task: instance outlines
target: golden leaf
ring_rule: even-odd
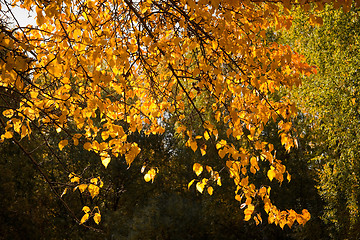
[[[268,170],[267,175],[270,180],[271,182],[276,175],[276,172],[273,166],[272,165],[270,170]]]
[[[86,184],[80,184],[78,187],[81,193],[83,193],[86,189],[88,185]]]
[[[193,183],[194,183],[195,179],[193,179],[193,180],[189,182],[188,186],[188,190],[190,188]]]
[[[204,137],[207,141],[210,137],[208,131],[205,131],[204,133]]]
[[[3,117],[4,116],[8,118],[11,118],[13,116],[14,112],[14,110],[10,109],[6,109],[8,110],[3,111],[2,115],[3,113]]]
[[[93,145],[89,142],[86,142],[83,146],[85,150],[90,150],[92,146]]]
[[[88,190],[90,193],[92,198],[93,198],[99,194],[99,192],[100,188],[97,186],[93,184],[89,184],[88,189]]]
[[[13,137],[13,133],[9,131],[7,131],[4,135],[3,133],[3,137],[7,139],[9,139]]]
[[[89,215],[87,212],[81,219],[80,224],[82,224],[88,220],[89,216]]]
[[[203,192],[204,188],[204,184],[200,182],[199,181],[196,185],[196,189],[201,193]]]
[[[213,194],[213,189],[210,185],[207,189],[208,194],[211,195]]]
[[[193,166],[193,170],[198,177],[202,172],[203,170],[203,166],[201,164],[197,163],[196,162]]]
[[[147,182],[151,181],[153,182],[156,175],[156,170],[153,168],[151,168],[144,176],[144,180]]]
[[[63,148],[67,145],[68,145],[68,140],[63,140],[61,141],[60,141],[58,145],[60,150],[62,151]]]
[[[79,183],[80,182],[80,178],[76,176],[72,177],[70,181],[73,182]]]
[[[106,169],[109,163],[110,163],[111,159],[110,157],[105,157],[107,158],[103,158],[101,159],[102,163],[105,167]]]
[[[89,213],[91,211],[89,207],[88,206],[84,206],[82,209],[82,211],[86,212],[84,213]]]
[[[95,213],[94,217],[93,218],[95,223],[98,224],[100,223],[101,219],[101,215],[99,213]]]

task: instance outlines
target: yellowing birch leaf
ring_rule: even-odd
[[[88,185],[86,184],[80,184],[78,187],[81,193],[83,193],[86,189]]]
[[[212,195],[213,193],[213,189],[210,185],[207,189],[209,195]]]
[[[90,150],[92,146],[93,145],[89,142],[86,142],[83,146],[85,150]]]
[[[200,148],[201,155],[204,156],[206,153],[207,145],[203,144],[205,145],[201,145],[203,146]]]
[[[208,131],[205,131],[204,133],[204,137],[207,141],[210,137]]]
[[[60,197],[61,197],[67,193],[68,188],[65,188],[63,192]]]
[[[7,131],[4,135],[3,133],[3,137],[7,139],[9,139],[13,137],[13,133],[9,131]]]
[[[103,165],[105,166],[106,169],[109,163],[110,163],[111,159],[110,157],[106,157],[108,158],[104,158],[101,160]]]
[[[190,144],[191,149],[195,152],[197,149],[197,142],[195,141],[191,141]]]
[[[197,163],[196,162],[193,166],[193,170],[198,177],[202,172],[203,170],[203,166],[201,164]]]
[[[82,211],[86,212],[84,213],[89,213],[91,211],[89,207],[88,206],[84,206],[82,209]]]
[[[194,183],[195,179],[193,179],[193,180],[189,182],[188,186],[188,190],[190,188],[193,183]]]
[[[153,182],[156,175],[156,170],[153,168],[149,170],[144,176],[144,180],[147,182],[151,181]]]
[[[70,181],[73,182],[79,183],[80,182],[80,178],[76,176],[72,177]]]
[[[98,224],[100,223],[101,219],[101,215],[99,213],[95,213],[94,217],[93,218],[95,223]]]
[[[62,151],[63,148],[67,145],[68,145],[68,140],[63,140],[61,141],[60,141],[58,145],[60,150]]]
[[[88,220],[89,216],[89,215],[87,212],[82,218],[80,222],[80,224],[82,224]]]
[[[196,185],[196,189],[201,193],[203,193],[204,188],[204,184],[200,182],[199,181]]]
[[[289,183],[291,180],[291,176],[287,171],[287,179]]]
[[[99,192],[100,188],[97,186],[93,184],[91,184],[88,186],[88,190],[90,193],[92,198],[93,198],[99,194]]]
[[[271,182],[273,179],[276,175],[276,174],[275,170],[273,166],[272,165],[269,171],[268,169],[267,175]]]
[[[3,111],[3,116],[8,117],[6,118],[11,118],[13,116],[14,112],[14,110],[10,109],[6,109],[8,110]]]

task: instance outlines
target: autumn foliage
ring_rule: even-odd
[[[113,159],[123,157],[130,168],[141,150],[137,142],[129,140],[134,133],[142,132],[148,135],[163,134],[165,130],[164,124],[173,118],[176,132],[194,152],[199,152],[202,157],[193,167],[196,177],[188,184],[204,194],[216,194],[216,188],[221,186],[221,179],[231,177],[234,183],[234,197],[244,211],[246,221],[254,219],[256,223],[262,222],[259,206],[263,207],[268,216],[268,222],[291,227],[294,223],[305,224],[310,218],[309,212],[305,209],[298,213],[293,210],[280,210],[272,202],[270,196],[271,188],[265,184],[257,185],[250,180],[256,174],[266,174],[270,181],[291,181],[291,175],[276,154],[273,144],[267,142],[261,137],[265,126],[270,122],[276,122],[281,142],[287,151],[298,146],[297,134],[292,127],[292,120],[298,111],[285,93],[280,97],[274,97],[275,93],[300,85],[302,75],[315,74],[315,68],[308,65],[303,56],[299,55],[288,46],[273,42],[267,36],[268,29],[286,29],[290,27],[292,18],[289,11],[292,7],[309,1],[284,1],[280,3],[261,1],[222,1],[214,0],[184,1],[123,0],[119,1],[50,1],[16,0],[2,5],[3,10],[17,4],[26,9],[36,11],[37,26],[9,28],[2,24],[0,35],[0,81],[3,117],[1,141],[12,141],[20,147],[37,166],[37,161],[22,146],[21,140],[25,138],[31,139],[34,132],[46,140],[49,129],[57,132],[62,138],[57,143],[59,150],[63,151],[71,145],[96,153],[106,169]],[[106,184],[99,176],[84,180],[80,172],[69,172],[69,191],[88,191],[94,199]],[[83,206],[83,215],[77,221],[84,225],[91,217],[98,225],[101,219],[99,206]],[[161,173],[161,166],[142,169],[146,183],[156,181],[156,175]],[[207,151],[217,151],[216,162],[220,162],[224,168],[216,169],[207,163]],[[321,24],[321,17],[311,16],[312,23]],[[352,3],[337,1],[336,5],[346,7]],[[325,1],[317,1],[316,6],[321,9]],[[51,185],[49,177],[43,172],[44,179]],[[67,192],[54,191],[59,196]]]

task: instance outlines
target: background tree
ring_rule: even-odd
[[[291,30],[284,37],[296,50],[305,55],[309,63],[317,66],[317,74],[307,78],[299,89],[293,92],[295,98],[305,113],[307,124],[311,127],[306,134],[314,135],[309,143],[310,148],[307,154],[313,157],[309,166],[319,170],[318,182],[319,192],[326,203],[322,217],[328,228],[332,239],[359,239],[359,172],[358,133],[359,111],[358,107],[359,75],[359,9],[354,7],[348,13],[328,7],[320,13],[323,20],[323,25],[308,25],[306,16],[300,12]]]

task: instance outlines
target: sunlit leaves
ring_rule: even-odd
[[[134,134],[164,134],[166,121],[175,121],[176,136],[184,139],[185,145],[201,158],[212,156],[222,167],[218,169],[196,163],[192,167],[196,175],[205,177],[189,182],[188,189],[196,182],[196,191],[213,195],[213,186],[221,186],[221,178],[228,173],[233,180],[236,188],[236,196],[246,195],[246,220],[250,219],[254,210],[249,200],[259,195],[265,202],[267,212],[274,208],[267,199],[269,194],[254,184],[249,176],[261,173],[261,161],[271,166],[266,175],[271,180],[276,179],[282,183],[285,166],[277,159],[272,145],[261,140],[263,131],[270,120],[278,123],[281,142],[287,151],[297,146],[297,141],[291,133],[291,120],[296,114],[296,108],[286,94],[278,99],[270,96],[278,91],[299,85],[301,74],[307,75],[314,72],[314,68],[307,65],[304,58],[287,46],[272,42],[267,38],[266,30],[273,27],[277,29],[290,27],[292,17],[285,13],[280,15],[278,4],[269,3],[253,3],[245,1],[168,1],[163,4],[156,4],[149,1],[120,1],[116,3],[91,1],[65,3],[61,1],[45,3],[26,1],[23,6],[28,9],[35,8],[38,26],[15,36],[16,41],[1,32],[1,47],[11,51],[0,61],[3,72],[0,77],[2,87],[21,96],[18,105],[4,108],[3,115],[8,121],[0,140],[29,136],[36,127],[46,140],[47,135],[42,128],[63,136],[57,147],[65,154],[66,146],[77,146],[100,156],[100,163],[107,169],[112,159],[124,159],[129,168],[141,152],[138,143],[132,141]],[[87,178],[81,175],[71,174],[69,182],[83,194],[89,192],[92,199],[98,195],[102,184],[100,178]],[[158,172],[158,168],[149,168],[144,175],[145,182],[153,182]],[[80,223],[85,222],[91,217],[87,211]],[[310,16],[311,22],[322,23],[316,16]],[[100,223],[100,215],[92,214],[96,223]],[[284,8],[291,8],[290,2],[286,0]],[[215,151],[215,155],[209,155],[209,151]],[[28,61],[30,54],[34,59]],[[256,221],[262,221],[257,215]]]
[[[80,224],[82,224],[84,223],[92,216],[95,223],[98,224],[99,224],[101,220],[101,216],[99,208],[96,206],[95,206],[92,211],[88,206],[84,206],[82,210],[82,211],[86,213],[83,216],[80,221]]]

